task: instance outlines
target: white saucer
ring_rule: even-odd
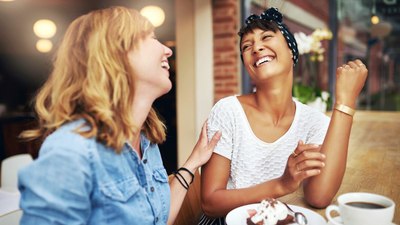
[[[333,217],[334,221],[336,222],[343,223],[341,218],[339,217],[341,216],[336,216],[338,217]],[[328,219],[328,221],[327,225],[335,225],[330,221]]]
[[[333,217],[333,218],[335,222],[343,223],[341,218],[339,217],[341,216],[336,216],[338,217]],[[327,224],[328,225],[334,225],[332,222],[328,221]],[[392,225],[397,225],[394,223],[392,223]]]

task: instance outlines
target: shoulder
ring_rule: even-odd
[[[236,96],[230,96],[221,99],[217,101],[213,107],[212,106],[211,112],[209,116],[209,119],[215,119],[219,118],[225,120],[228,118],[236,117],[238,115],[236,115],[239,111],[240,107],[239,109],[240,104]]]
[[[238,101],[236,96],[230,96],[222,98],[215,103],[214,107],[218,107],[229,106],[237,104]]]
[[[85,120],[76,120],[63,125],[47,137],[44,141],[42,145],[39,153],[39,157],[43,155],[59,153],[63,152],[65,154],[71,153],[74,154],[78,153],[78,155],[83,156],[88,154],[88,150],[92,149],[96,144],[95,138],[87,138],[79,134],[78,131],[88,129],[90,128],[85,125]]]
[[[304,118],[317,118],[321,120],[328,120],[330,119],[327,115],[315,108],[311,107],[296,100],[295,99],[296,105],[296,106],[299,110],[300,116]]]
[[[328,116],[324,113],[315,108],[309,106],[295,100],[298,111],[297,115],[299,123],[298,123],[301,127],[320,130],[320,129],[325,130],[328,128],[330,121],[330,117]]]

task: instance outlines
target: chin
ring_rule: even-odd
[[[160,96],[167,94],[172,88],[172,83],[170,82],[169,81],[169,85],[164,86],[161,92],[161,95]]]

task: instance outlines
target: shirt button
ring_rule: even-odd
[[[147,163],[147,159],[144,159],[143,162],[145,165]]]
[[[156,217],[155,220],[155,222],[158,222],[158,217]]]
[[[150,188],[151,192],[154,192],[155,188],[153,187]]]

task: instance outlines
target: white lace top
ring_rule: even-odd
[[[305,143],[322,144],[324,138],[330,121],[329,117],[315,109],[301,103],[295,100],[296,106],[295,116],[293,122],[287,132],[273,143],[267,143],[256,137],[251,128],[244,111],[239,101],[236,96],[231,96],[222,99],[217,102],[212,109],[208,121],[208,133],[209,139],[218,130],[222,130],[222,136],[215,149],[214,152],[231,160],[231,169],[227,189],[235,189],[248,187],[280,176],[283,174],[288,158],[297,146],[299,140],[303,140]]]

